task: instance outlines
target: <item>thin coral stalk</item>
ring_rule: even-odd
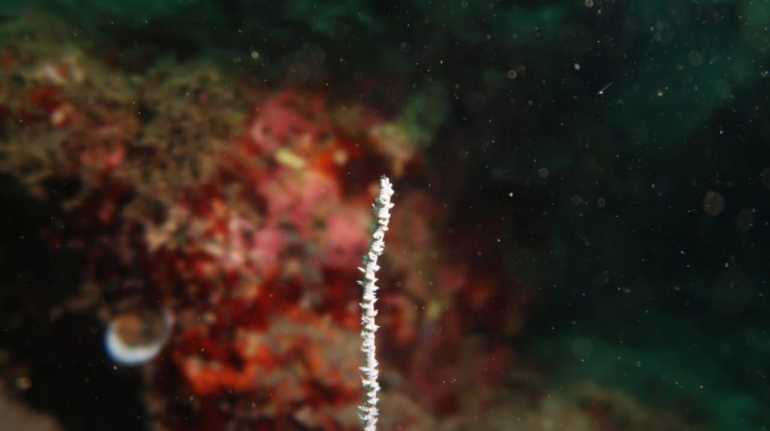
[[[391,182],[387,177],[383,176],[380,183],[381,187],[379,195],[374,205],[376,220],[370,250],[363,258],[364,268],[359,268],[364,274],[364,278],[358,282],[364,289],[362,306],[362,351],[365,355],[365,366],[359,368],[363,373],[362,381],[366,394],[365,404],[360,407],[360,417],[364,425],[364,431],[375,431],[379,412],[377,406],[378,399],[377,395],[380,389],[378,378],[379,371],[376,356],[375,335],[378,327],[375,323],[376,310],[374,306],[377,299],[376,273],[379,269],[377,263],[379,256],[384,252],[384,235],[387,230],[390,217],[390,209],[395,205],[391,202],[391,198],[394,193]]]

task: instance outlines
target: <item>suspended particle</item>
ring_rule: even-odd
[[[738,229],[745,232],[751,230],[755,223],[755,209],[742,209],[738,214],[736,218],[736,225]]]
[[[761,174],[761,181],[763,185],[766,189],[770,190],[770,167],[768,167],[763,170]]]
[[[605,91],[611,87],[614,83],[615,82],[610,82],[603,87],[597,92],[597,95],[604,95]]]
[[[716,216],[722,213],[725,207],[725,202],[723,196],[719,193],[711,190],[707,191],[702,200],[702,208],[705,213],[711,216]]]

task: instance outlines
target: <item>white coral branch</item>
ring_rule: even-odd
[[[362,350],[365,355],[365,365],[360,368],[364,375],[362,381],[366,394],[365,404],[360,407],[360,417],[364,425],[364,431],[375,431],[378,416],[377,395],[380,389],[378,381],[378,364],[376,357],[375,334],[378,328],[375,322],[376,311],[374,306],[377,299],[376,271],[380,269],[376,262],[384,250],[384,235],[387,230],[390,217],[390,209],[395,205],[391,202],[391,198],[394,193],[391,183],[387,177],[383,176],[380,183],[381,187],[379,195],[374,206],[376,224],[370,249],[363,259],[365,268],[359,268],[364,274],[364,279],[358,282],[364,289],[362,306]]]

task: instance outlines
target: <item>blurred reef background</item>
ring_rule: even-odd
[[[268,1],[252,0],[4,0],[0,6],[0,430],[232,431],[236,430],[360,430],[356,407],[362,402],[358,265],[368,243],[379,176],[390,175],[397,193],[380,276],[378,352],[381,365],[381,430],[660,431],[769,430],[770,420],[770,0]]]

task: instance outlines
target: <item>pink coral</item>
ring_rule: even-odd
[[[285,91],[256,109],[256,116],[249,129],[249,136],[255,145],[266,155],[272,155],[279,149],[287,145],[293,144],[305,136],[316,138],[323,132],[328,132],[327,126],[323,122],[322,115],[326,110],[325,99],[319,96],[313,97],[302,97],[295,91]]]
[[[344,271],[355,271],[360,264],[361,258],[366,252],[370,239],[369,233],[373,218],[371,211],[365,207],[347,205],[340,208],[328,218],[324,234],[322,246],[323,253],[326,257],[326,262],[329,267]]]

